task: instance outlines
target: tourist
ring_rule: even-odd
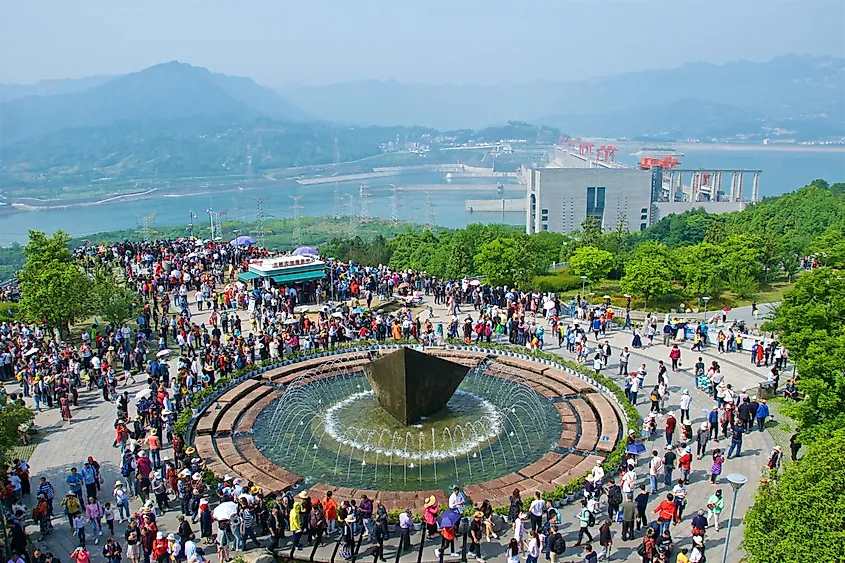
[[[412,509],[408,508],[399,514],[399,519],[400,537],[397,549],[399,552],[412,550],[413,546],[411,542],[411,534],[413,527],[413,522],[411,510]]]
[[[669,356],[671,363],[671,368],[673,372],[676,372],[681,365],[681,352],[679,346],[676,344],[674,344],[670,351]]]
[[[477,510],[470,521],[469,532],[470,540],[469,553],[474,553],[477,561],[482,562],[484,561],[481,550],[481,541],[483,534],[483,524],[482,519],[484,514]],[[539,543],[535,546],[538,556],[539,554]],[[536,531],[532,530],[532,538],[536,537]]]
[[[634,500],[636,505],[637,511],[636,527],[639,532],[642,527],[646,527],[648,523],[646,512],[649,498],[649,494],[646,490],[646,486],[644,484],[640,486],[639,492]]]
[[[440,528],[441,539],[441,543],[440,547],[435,549],[434,553],[437,558],[441,558],[441,553],[445,554],[446,547],[450,546],[450,556],[455,557],[459,556],[459,554],[455,552],[455,528],[452,526],[444,526]],[[516,538],[512,538],[511,545],[517,542]]]
[[[293,535],[292,545],[294,549],[301,550],[303,549],[300,543],[304,527],[302,520],[304,511],[303,506],[303,501],[309,498],[308,492],[303,490],[298,493],[291,509],[289,519],[290,530]],[[350,524],[350,535],[353,534],[351,527],[357,520],[355,517],[350,515],[353,518]]]
[[[457,486],[455,486],[452,493],[449,498],[449,508],[456,511],[456,512],[461,513],[466,501],[464,495],[460,492],[460,488]]]
[[[373,540],[376,546],[374,555],[374,559],[376,556],[380,561],[385,562],[384,553],[384,545],[387,537],[386,528],[386,518],[380,515],[376,519],[373,531]]]
[[[588,536],[588,541],[593,542],[593,537],[589,529],[589,527],[594,520],[594,515],[587,507],[587,500],[581,500],[581,508],[577,516],[579,521],[579,527],[578,538],[575,546],[580,546],[584,535]]]
[[[532,529],[530,533],[529,545],[528,546],[526,563],[537,563],[539,558],[540,552],[541,537],[537,529]],[[595,336],[599,336],[597,332]]]
[[[83,545],[76,548],[70,555],[71,558],[76,560],[76,563],[90,563],[90,553]]]
[[[769,408],[766,402],[766,399],[761,399],[760,403],[756,411],[756,416],[758,431],[761,432],[764,430],[765,422],[769,415]]]
[[[672,485],[672,478],[677,456],[672,447],[670,442],[667,442],[667,444],[664,448],[665,452],[663,458],[663,475],[664,485],[668,487]]]
[[[721,450],[717,448],[718,449],[714,449],[712,456],[712,462],[710,470],[710,480],[712,485],[715,486],[717,480],[721,474],[722,470],[722,466],[725,460],[724,456],[721,455]]]
[[[634,523],[637,509],[636,505],[633,501],[633,496],[629,493],[620,507],[622,518],[622,541],[633,539],[634,535]]]
[[[707,519],[708,525],[712,517],[714,523],[715,530],[718,534],[719,528],[719,517],[724,507],[724,500],[721,489],[717,489],[713,495],[708,499],[707,504],[708,514]]]
[[[776,478],[779,472],[781,466],[782,460],[782,451],[780,446],[776,445],[770,454],[768,459],[766,465],[769,470],[769,474],[770,478]]]
[[[532,531],[539,531],[542,525],[542,517],[545,510],[545,504],[543,500],[541,500],[541,494],[539,491],[535,491],[533,499],[529,507],[529,519],[530,517]]]
[[[653,450],[652,457],[649,462],[649,480],[651,488],[649,493],[653,494],[657,493],[658,479],[663,473],[664,461],[659,455],[657,450]]]

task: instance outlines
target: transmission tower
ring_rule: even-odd
[[[368,184],[362,184],[359,190],[360,208],[360,223],[365,223],[369,221],[370,192]]]
[[[431,190],[426,190],[425,193],[426,217],[427,215],[426,224],[426,228],[430,229],[434,227],[435,223],[435,218],[436,214],[433,197],[433,194]]]
[[[267,230],[264,226],[264,220],[271,216],[266,214],[263,209],[263,204],[267,197],[259,198],[254,197],[253,200],[256,204],[256,228],[251,232],[262,247],[264,244],[264,237]]]
[[[190,210],[189,213],[189,228],[190,236],[194,237],[194,221],[198,216],[192,211],[194,210]]]
[[[400,189],[395,184],[391,184],[391,221],[394,226],[400,222],[400,208],[402,207],[401,198],[401,194]]]
[[[333,201],[332,216],[336,219],[340,218],[343,214],[343,204],[344,199],[339,190],[339,185],[335,182],[333,192]]]
[[[356,197],[350,193],[346,193],[347,203],[347,209],[349,222],[348,225],[348,235],[351,239],[355,234],[356,230],[359,223],[357,215],[358,207]]]
[[[221,218],[227,215],[227,210],[219,212],[215,212],[210,206],[206,211],[209,216],[210,221],[211,239],[213,241],[218,240],[221,236],[221,230],[220,226]]]
[[[294,229],[292,236],[292,246],[296,248],[302,245],[302,234],[300,224],[300,210],[304,208],[299,202],[303,195],[290,195],[292,202],[291,208],[293,212]]]
[[[150,233],[154,233],[158,231],[150,227],[149,223],[154,220],[156,213],[154,213],[144,216],[136,215],[136,221],[140,223],[140,225],[136,232],[142,235],[145,241],[149,240]]]

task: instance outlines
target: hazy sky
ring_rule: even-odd
[[[667,0],[237,0],[0,0],[0,83],[30,83],[42,79],[125,73],[170,60],[179,60],[229,74],[249,76],[270,87],[293,83],[326,83],[360,79],[395,79],[401,81],[472,83],[523,82],[536,79],[567,80],[653,68],[667,68],[694,61],[721,63],[739,59],[764,60],[791,52],[845,56],[845,0]]]

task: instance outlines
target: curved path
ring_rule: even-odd
[[[89,454],[101,463],[105,484],[100,498],[111,501],[111,485],[119,478],[119,450],[111,447],[113,435],[114,406],[103,402],[100,393],[81,392],[80,408],[74,410],[74,421],[70,426],[61,423],[57,409],[53,409],[37,414],[36,424],[45,432],[31,459],[33,485],[37,484],[38,477],[45,476],[55,485],[57,501],[68,491],[63,479],[72,465],[79,467]],[[749,479],[749,484],[739,492],[728,560],[736,563],[743,557],[738,545],[742,536],[742,516],[750,505],[762,469],[774,443],[768,433],[754,432],[745,437],[743,456],[725,462],[723,476],[732,472],[744,473]],[[689,388],[694,398],[691,411],[696,425],[704,420],[704,413],[714,405],[712,399],[696,388],[688,367],[694,362],[693,353],[686,349],[683,353],[684,370],[671,375],[669,408],[676,408],[683,389]],[[44,541],[34,542],[65,561],[76,544],[66,519],[57,507],[54,532]],[[707,482],[709,464],[706,459],[693,464],[692,483],[689,488],[687,515],[704,506],[714,488]],[[732,363],[722,362],[724,376],[737,388],[756,388],[765,371],[739,367],[748,361],[742,356],[735,354],[729,357]],[[661,345],[633,352],[631,366],[645,362],[648,373],[645,389],[650,389],[656,382],[657,359],[667,359],[668,349]],[[708,560],[718,561],[721,557],[731,497],[729,484],[722,478],[719,483],[726,497],[726,509],[722,516],[722,530],[716,534],[710,527],[707,534]],[[621,542],[620,524],[613,524],[614,542],[612,556],[616,561],[639,562],[636,550],[639,540]],[[574,544],[577,533],[576,509],[571,505],[561,509],[564,522],[563,531],[568,546]],[[616,332],[607,336],[614,351],[607,374],[617,380],[615,359],[621,346],[630,344],[630,334]],[[690,547],[689,517],[671,531],[678,547]],[[503,547],[498,543],[484,543],[483,548],[486,558],[504,562]],[[172,511],[159,518],[164,531],[175,531],[177,511]],[[556,347],[557,339],[547,331],[546,350],[573,359],[570,355]],[[561,559],[566,562],[582,560],[582,551],[570,547]],[[424,561],[434,561],[433,543],[425,547]],[[96,562],[101,561],[101,544],[89,547]],[[661,451],[666,441],[660,431],[653,447]],[[638,409],[643,415],[649,411],[646,400],[641,397]],[[395,538],[389,542],[386,557],[392,557],[395,552]],[[123,546],[124,525],[116,525],[116,532]],[[638,471],[640,483],[647,482],[642,462]],[[38,538],[37,526],[30,524],[28,530],[34,540]],[[321,549],[317,554],[317,560],[327,559],[332,555]],[[701,353],[707,363],[721,356]],[[443,307],[435,306],[435,315],[445,318]],[[402,556],[402,561],[416,561],[416,554]],[[652,510],[659,500],[652,497],[648,507]],[[724,450],[728,444],[724,438],[718,443]],[[662,497],[668,490],[661,486],[658,497]],[[132,394],[139,389],[139,385],[128,388]],[[133,499],[132,508],[137,509],[139,503]],[[26,499],[26,504],[31,507],[34,499]],[[203,313],[198,320],[204,320],[207,315]],[[417,543],[419,533],[412,540]],[[301,552],[307,557],[309,550]]]

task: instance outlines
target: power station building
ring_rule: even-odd
[[[525,171],[526,193],[526,232],[530,234],[542,231],[569,232],[580,229],[583,221],[589,216],[598,219],[604,231],[615,230],[621,221],[630,232],[643,230],[653,223],[653,204],[656,199],[654,186],[656,181],[660,181],[660,171],[615,167],[575,168],[549,168],[531,168]]]

